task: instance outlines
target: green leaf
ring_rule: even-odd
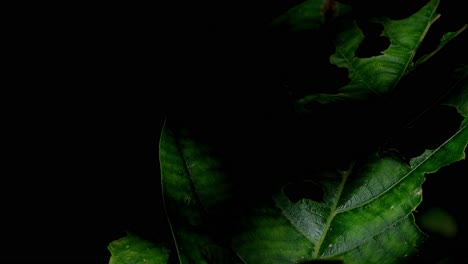
[[[365,37],[355,20],[342,22],[344,29],[337,35],[336,42],[336,52],[330,56],[330,62],[339,67],[348,69],[350,82],[340,88],[336,94],[312,94],[304,97],[298,101],[298,106],[303,106],[308,103],[313,101],[325,104],[339,100],[352,99],[365,99],[373,95],[381,95],[392,91],[404,75],[412,68],[413,60],[415,54],[430,27],[439,16],[436,12],[439,2],[438,0],[431,0],[417,12],[407,18],[399,20],[392,20],[388,17],[374,18],[370,22],[382,24],[383,26],[382,36],[387,37],[390,41],[390,46],[379,55],[368,58],[359,58],[355,56],[355,52]]]
[[[213,213],[218,207],[222,207],[225,201],[229,200],[231,191],[227,179],[220,169],[221,163],[212,153],[210,148],[202,144],[193,138],[189,129],[183,128],[178,129],[170,128],[166,121],[162,130],[159,147],[159,154],[160,158],[163,199],[165,209],[170,225],[180,263],[210,263],[213,259],[222,260],[229,258],[229,251],[219,244],[207,230],[213,229],[208,220],[217,216]]]
[[[113,241],[108,245],[108,249],[111,253],[109,264],[160,264],[168,263],[169,255],[169,250],[162,246],[158,246],[148,241],[143,239],[136,235],[128,232],[127,236]]]
[[[272,21],[272,26],[288,26],[290,31],[295,31],[314,30],[318,29],[324,25],[326,20],[327,12],[336,12],[335,16],[339,16],[349,11],[350,10],[349,6],[334,1],[322,0],[307,0],[294,6],[287,11]]]
[[[317,260],[341,260],[345,263],[401,263],[417,252],[417,247],[425,237],[416,225],[413,213],[422,200],[423,191],[422,186],[426,174],[434,173],[443,167],[464,159],[464,152],[468,142],[468,130],[465,122],[459,130],[436,149],[427,150],[421,155],[410,160],[409,165],[393,156],[372,155],[366,160],[351,166],[349,170],[324,173],[320,184],[324,192],[323,200],[317,201],[304,198],[294,203],[281,191],[276,195],[271,203],[260,207],[242,220],[242,231],[234,240],[234,248],[245,263],[301,263]]]

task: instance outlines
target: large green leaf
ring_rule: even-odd
[[[413,212],[422,201],[422,187],[425,175],[464,158],[464,151],[468,142],[466,122],[467,111],[465,98],[467,93],[466,85],[460,85],[461,91],[445,103],[458,109],[465,119],[459,130],[436,149],[428,150],[406,163],[393,156],[372,155],[367,160],[358,162],[346,171],[324,171],[319,183],[324,191],[323,200],[314,201],[305,198],[293,203],[282,191],[275,195],[269,204],[250,204],[251,212],[230,223],[237,232],[232,238],[232,247],[237,256],[232,254],[228,243],[220,243],[216,238],[232,235],[225,232],[214,235],[217,230],[211,224],[219,220],[209,213],[211,209],[231,198],[231,190],[225,175],[221,171],[218,160],[212,156],[208,148],[192,137],[188,130],[175,129],[164,123],[160,142],[160,156],[164,201],[173,234],[180,263],[301,263],[318,260],[335,260],[347,263],[401,263],[413,255],[424,237],[414,222]]]
[[[159,150],[163,196],[164,205],[171,229],[180,263],[210,263],[210,261],[216,260],[221,263],[229,259],[229,251],[220,245],[214,238],[216,232],[207,220],[216,216],[211,213],[230,198],[230,186],[220,168],[221,162],[211,154],[212,150],[193,138],[189,130],[185,128],[170,128],[166,121],[161,134]]]
[[[151,242],[144,239],[134,234],[130,233],[127,236],[111,242],[108,246],[108,249],[111,253],[111,257],[108,264],[139,264],[143,263],[148,264],[164,264],[168,263],[169,255],[169,250],[165,247],[156,245]]]
[[[415,223],[413,212],[421,202],[423,192],[422,185],[425,180],[425,175],[465,158],[464,153],[468,140],[468,129],[465,121],[456,133],[435,149],[427,150],[421,155],[413,158],[408,164],[391,155],[382,156],[377,154],[370,156],[368,160],[354,164],[347,171],[323,172],[323,178],[319,183],[324,191],[323,200],[317,201],[304,198],[294,203],[283,192],[279,192],[270,204],[260,207],[242,220],[242,231],[234,240],[234,248],[245,263],[303,263],[316,260],[340,260],[346,263],[402,263],[415,253],[424,236]],[[453,106],[459,108],[467,103],[454,102]]]
[[[250,204],[246,214],[230,222],[236,231],[232,238],[232,244],[227,243],[231,234],[227,232],[216,234],[217,230],[213,225],[219,218],[210,214],[211,209],[231,199],[231,190],[225,175],[221,171],[219,161],[211,155],[209,149],[191,136],[188,130],[172,128],[165,122],[160,139],[160,156],[164,202],[180,263],[302,263],[321,260],[335,260],[347,263],[402,263],[415,253],[424,236],[415,223],[413,213],[422,200],[422,187],[426,175],[446,166],[463,159],[468,139],[466,102],[459,98],[466,98],[466,85],[460,85],[460,91],[445,103],[456,108],[465,119],[458,131],[437,148],[428,150],[406,163],[394,156],[374,154],[366,160],[355,163],[346,171],[323,171],[321,179],[317,179],[325,194],[321,200],[302,199],[296,202],[291,201],[283,191],[274,195],[269,204]],[[218,238],[227,236],[222,244]]]
[[[340,88],[336,94],[312,94],[304,97],[298,101],[299,106],[315,101],[323,104],[346,99],[365,99],[372,95],[381,95],[387,93],[393,89],[401,79],[412,67],[415,54],[432,24],[440,16],[436,11],[440,0],[431,0],[417,12],[407,18],[399,20],[393,20],[387,17],[373,18],[370,22],[382,24],[383,28],[381,35],[388,38],[390,42],[389,46],[386,50],[382,51],[380,55],[367,58],[360,58],[355,56],[356,51],[365,37],[362,31],[355,20],[345,21],[343,24],[343,28],[336,38],[336,51],[330,58],[330,62],[339,67],[348,69],[350,82]]]

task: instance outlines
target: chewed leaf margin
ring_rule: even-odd
[[[377,153],[346,171],[328,172],[320,183],[325,193],[323,203],[305,198],[293,203],[282,191],[273,198],[273,202],[260,207],[243,220],[243,231],[234,238],[234,249],[246,263],[301,263],[308,261],[327,260],[341,260],[345,263],[400,263],[415,256],[418,251],[418,246],[425,240],[425,235],[415,223],[414,212],[422,201],[423,184],[428,174],[435,174],[439,169],[465,159],[465,152],[468,141],[468,130],[466,122],[463,122],[459,130],[438,147],[424,152],[419,156],[412,158],[408,164],[396,157]],[[462,109],[465,103],[460,101],[451,101],[452,106]],[[466,89],[461,93],[466,96]]]
[[[368,58],[358,58],[354,54],[365,37],[356,20],[352,19],[348,20],[340,21],[342,29],[336,38],[336,52],[330,56],[330,63],[342,68],[348,69],[350,82],[338,89],[338,93],[324,94],[312,94],[305,96],[297,101],[298,109],[307,112],[305,105],[314,102],[325,104],[346,100],[364,100],[372,96],[377,96],[385,94],[392,91],[402,78],[415,66],[413,61],[415,54],[433,23],[437,20],[440,15],[436,11],[439,4],[439,0],[430,0],[427,4],[414,14],[404,19],[398,20],[393,20],[387,17],[371,18],[368,22],[381,24],[384,28],[380,36],[387,37],[390,41],[390,46],[379,55]]]

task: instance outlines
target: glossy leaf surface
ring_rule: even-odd
[[[413,213],[422,200],[424,176],[436,172],[441,168],[464,159],[464,152],[468,142],[468,131],[466,121],[466,101],[455,100],[450,104],[458,108],[465,119],[459,130],[436,149],[426,150],[422,155],[412,158],[408,164],[392,156],[373,155],[365,162],[354,165],[346,172],[339,171],[330,173],[324,172],[323,179],[320,183],[324,192],[323,200],[318,201],[302,199],[294,203],[282,192],[274,197],[274,202],[258,209],[242,222],[244,232],[235,238],[235,248],[245,263],[299,263],[316,260],[341,260],[345,263],[403,263],[405,259],[415,253],[423,237],[415,223]],[[468,90],[464,89],[462,95],[464,99]]]

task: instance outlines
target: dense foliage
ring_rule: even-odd
[[[464,160],[468,137],[468,65],[459,48],[466,39],[466,24],[436,24],[445,20],[441,0],[417,1],[404,9],[363,6],[352,1],[333,1],[305,0],[289,6],[262,29],[256,39],[260,42],[244,44],[259,52],[253,57],[231,58],[237,70],[224,71],[216,59],[208,60],[212,83],[203,83],[203,87],[168,95],[176,104],[170,106],[162,128],[158,147],[162,193],[167,225],[159,227],[170,231],[170,239],[142,237],[131,232],[125,237],[110,243],[110,264],[145,263],[311,263],[318,260],[345,263],[411,263],[419,261],[458,261],[451,255],[434,256],[429,250],[435,236],[454,237],[458,233],[452,215],[437,208],[418,215],[418,208],[424,205],[426,182],[438,177],[441,170],[455,166]]]

